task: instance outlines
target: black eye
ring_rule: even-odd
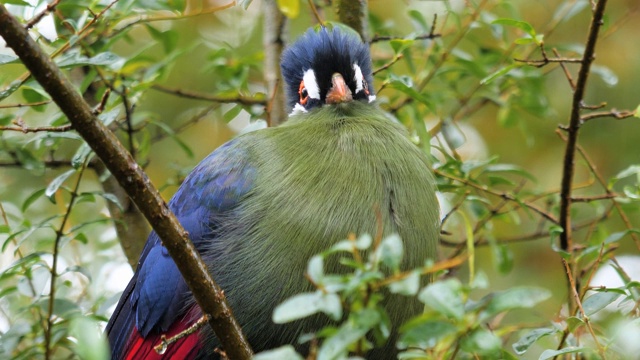
[[[301,81],[299,89],[299,94],[300,98],[299,102],[301,105],[305,105],[308,101],[309,97],[308,96],[308,92],[304,84],[304,81]]]

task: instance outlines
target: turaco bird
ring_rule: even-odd
[[[405,269],[423,265],[426,259],[434,258],[439,229],[439,208],[427,156],[410,141],[404,128],[389,118],[375,103],[371,62],[368,48],[355,33],[335,27],[331,30],[323,27],[318,30],[311,29],[284,51],[281,64],[290,114],[284,125],[246,133],[222,145],[196,166],[170,201],[170,206],[201,253],[214,278],[224,290],[230,304],[252,347],[256,352],[287,344],[295,344],[301,334],[320,329],[329,321],[322,315],[282,325],[273,323],[271,317],[275,306],[295,294],[312,290],[312,285],[303,277],[308,260],[350,234],[375,234],[382,221],[384,235],[396,233],[403,239],[406,253],[402,265]],[[137,269],[108,324],[107,329],[113,359],[173,359],[218,358],[213,351],[219,344],[208,326],[168,346],[163,356],[153,351],[163,335],[170,337],[192,325],[202,315],[181,275],[156,234],[152,231],[141,256]],[[395,327],[424,309],[416,299],[391,294],[384,304]],[[395,357],[395,344],[391,340],[387,346],[367,353],[369,359],[391,359]],[[337,262],[325,264],[327,271],[337,272],[345,269]]]

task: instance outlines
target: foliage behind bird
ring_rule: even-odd
[[[439,210],[427,156],[410,141],[404,128],[391,120],[376,106],[368,47],[349,31],[323,28],[318,31],[310,30],[284,52],[281,65],[291,114],[288,121],[281,126],[247,133],[221,146],[201,162],[186,179],[171,201],[170,206],[190,235],[216,280],[223,289],[254,350],[259,351],[296,341],[301,334],[321,328],[329,322],[322,316],[280,325],[270,321],[275,306],[294,294],[313,289],[303,275],[309,258],[351,234],[376,233],[381,224],[384,235],[398,233],[404,241],[406,252],[402,268],[420,267],[426,259],[433,259],[439,231]],[[107,327],[114,359],[160,358],[153,349],[163,335],[170,337],[189,327],[202,315],[179,272],[156,234],[152,232],[142,253],[137,271],[125,291]],[[210,357],[218,343],[209,329],[205,328],[170,345],[163,357],[184,358]],[[415,298],[393,295],[385,303],[392,325],[397,326],[423,309]],[[386,347],[372,351],[368,356],[378,359],[392,358],[396,351],[392,340]],[[344,271],[337,261],[327,263],[327,271]]]

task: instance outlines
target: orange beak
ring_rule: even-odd
[[[332,86],[327,93],[326,100],[325,100],[327,104],[334,104],[347,102],[353,100],[352,94],[349,88],[346,84],[342,75],[338,73],[334,73],[332,76]]]

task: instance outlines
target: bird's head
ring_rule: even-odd
[[[284,79],[288,106],[292,114],[306,112],[314,108],[354,101],[373,102],[375,98],[372,85],[373,81],[370,56],[368,46],[361,41],[357,34],[335,27],[331,29],[323,27],[318,31],[310,29],[283,52],[281,63],[282,75]]]

